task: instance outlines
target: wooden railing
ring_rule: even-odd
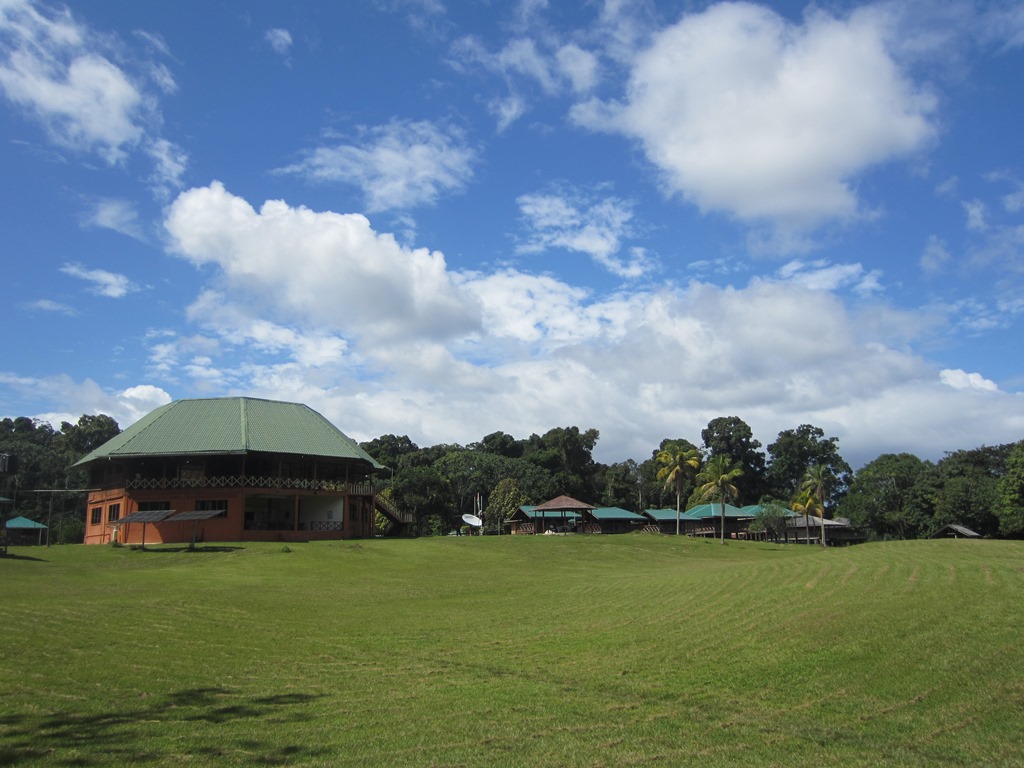
[[[323,520],[314,520],[310,522],[310,531],[342,531],[344,527],[343,521]]]
[[[214,476],[198,478],[130,478],[125,481],[125,488],[132,490],[198,488],[242,487],[249,488],[275,488],[337,492],[358,495],[373,496],[373,484],[369,482],[350,483],[345,481],[265,476],[234,475],[232,476]]]
[[[412,513],[399,510],[397,506],[390,500],[381,496],[376,496],[375,500],[376,508],[388,517],[397,522],[405,524],[410,524],[415,521]]]

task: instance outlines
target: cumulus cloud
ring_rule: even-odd
[[[633,204],[619,198],[588,193],[569,186],[563,185],[550,191],[522,195],[516,200],[528,232],[527,238],[516,247],[519,253],[539,254],[550,248],[560,248],[585,254],[612,273],[622,277],[633,278],[641,276],[651,268],[651,264],[642,251],[632,251],[630,257],[624,259],[618,256],[622,246],[622,240],[633,233]]]
[[[890,51],[890,19],[879,9],[864,6],[842,19],[812,8],[801,25],[792,24],[768,8],[746,3],[719,3],[702,12],[689,14],[654,36],[652,44],[633,58],[626,95],[622,102],[582,102],[571,114],[578,123],[596,130],[613,130],[638,140],[649,160],[661,171],[667,188],[705,211],[724,211],[750,223],[769,222],[785,230],[808,229],[828,220],[847,220],[865,213],[851,181],[870,167],[922,150],[934,138],[935,97],[907,76]]]
[[[283,326],[252,314],[250,308],[232,304],[225,295],[212,291],[204,291],[186,311],[190,320],[215,331],[222,339],[236,345],[249,345],[262,352],[278,353],[284,350],[298,363],[309,368],[318,367],[340,361],[348,345],[345,339],[325,332],[305,331]]]
[[[215,182],[209,186],[186,191],[170,207],[165,222],[174,251],[195,263],[219,267],[223,284],[234,293],[248,296],[288,320],[299,320],[382,341],[405,337],[440,337],[470,331],[478,326],[480,308],[453,283],[442,253],[404,247],[392,236],[375,232],[366,218],[357,214],[320,213],[278,201],[266,201],[259,211]]]
[[[505,267],[492,271],[453,271],[440,253],[402,247],[389,235],[375,232],[363,216],[312,211],[271,200],[258,210],[217,183],[181,194],[168,211],[166,226],[176,253],[205,268],[211,283],[194,301],[188,317],[203,330],[202,343],[154,336],[152,350],[174,374],[205,386],[310,403],[360,440],[386,433],[408,434],[418,443],[468,442],[499,429],[523,436],[558,425],[594,426],[603,434],[597,455],[604,461],[643,457],[666,435],[697,435],[712,417],[735,414],[746,420],[765,444],[783,429],[810,422],[840,436],[843,453],[853,464],[871,459],[881,450],[906,450],[937,459],[943,451],[983,442],[1018,439],[1024,424],[1024,398],[995,390],[981,374],[944,372],[908,349],[944,321],[938,312],[928,324],[919,311],[847,302],[840,295],[873,280],[860,265],[792,261],[770,278],[726,288],[700,282],[603,294],[559,278]],[[537,214],[545,221],[562,221],[566,211],[549,200]]]
[[[998,391],[998,386],[992,381],[985,378],[979,373],[969,373],[959,369],[945,369],[940,372],[939,376],[942,383],[952,388],[961,390],[968,389],[972,389],[984,391]]]
[[[0,384],[16,393],[26,405],[40,401],[61,402],[67,410],[61,413],[45,412],[36,413],[33,417],[45,421],[58,428],[63,420],[74,424],[82,414],[96,415],[101,413],[112,416],[123,430],[156,407],[172,402],[171,396],[162,388],[147,384],[136,385],[117,391],[107,391],[90,378],[78,382],[65,374],[47,377],[26,377],[0,372]],[[22,416],[26,412],[5,414],[5,416]]]
[[[365,195],[367,207],[371,212],[407,208],[434,203],[441,194],[460,192],[471,181],[477,152],[467,144],[463,132],[456,127],[439,125],[426,121],[407,121],[395,120],[383,126],[364,129],[361,143],[322,146],[307,152],[301,161],[281,169],[281,172],[297,174],[313,182],[344,183],[360,187]]]
[[[59,268],[62,273],[84,280],[91,284],[89,290],[94,294],[110,298],[122,298],[131,292],[138,291],[137,287],[127,276],[100,269],[90,269],[76,263],[68,263]]]

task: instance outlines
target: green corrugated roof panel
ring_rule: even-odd
[[[674,521],[677,513],[675,508],[670,509],[648,509],[644,511],[645,515],[654,520],[659,521],[665,520],[666,521]],[[680,518],[682,519],[685,513],[680,512]]]
[[[6,523],[6,528],[14,530],[42,530],[47,529],[47,525],[33,521],[24,517],[19,516],[14,518],[9,519]]]
[[[559,519],[574,520],[583,517],[580,513],[564,510],[537,510],[532,508],[523,510],[527,517],[536,520],[554,520]]]
[[[635,521],[642,521],[645,519],[641,515],[621,508],[613,507],[603,507],[592,509],[589,513],[599,520],[613,520],[617,519]]]
[[[158,408],[77,462],[81,464],[104,458],[199,454],[224,454],[254,452],[266,452],[362,460],[380,467],[366,452],[319,413],[301,404],[250,398],[211,398],[205,399],[179,400]]]
[[[705,504],[693,507],[683,514],[684,518],[693,520],[704,519],[712,517],[720,517],[722,513],[722,505],[719,503]],[[750,517],[752,515],[730,504],[725,504],[725,517]]]

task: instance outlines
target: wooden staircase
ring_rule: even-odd
[[[385,536],[406,535],[411,532],[414,521],[414,514],[400,510],[390,499],[374,495],[374,509],[388,519],[390,524],[379,533]]]

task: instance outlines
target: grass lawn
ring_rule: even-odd
[[[1024,543],[952,540],[884,543],[837,549],[625,535],[621,536],[440,538],[280,545],[249,544],[187,552],[178,548],[22,547],[0,562],[0,765],[35,766],[181,765],[440,766],[1024,766]]]

